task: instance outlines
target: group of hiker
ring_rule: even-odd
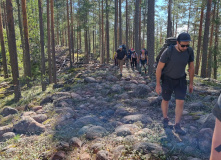
[[[161,106],[163,118],[162,123],[164,128],[171,129],[178,135],[183,136],[188,133],[181,127],[181,120],[183,112],[184,104],[185,97],[187,92],[187,86],[190,93],[194,92],[193,91],[194,67],[194,54],[193,50],[190,46],[191,36],[187,33],[183,32],[176,37],[173,45],[166,45],[165,49],[159,54],[157,59],[156,66],[156,86],[155,90],[157,94],[162,96]],[[137,64],[139,64],[139,73],[143,65],[146,74],[146,67],[148,64],[148,53],[146,49],[141,49],[140,53],[138,53],[132,48],[127,51],[125,45],[120,45],[114,56],[115,61],[115,65],[119,65],[120,71],[120,75],[122,76],[123,65],[126,61],[131,64],[131,68],[137,67]],[[216,118],[216,123],[212,143],[210,160],[220,160],[221,154],[221,137],[220,139],[221,131],[221,94],[217,103],[214,109],[213,108],[213,113]],[[172,93],[174,93],[176,103],[175,112],[175,121],[174,125],[171,125],[168,115],[169,103]],[[187,84],[186,75],[185,69],[188,64],[189,80],[189,84]]]
[[[120,45],[116,52],[115,51],[113,57],[115,64],[115,66],[119,66],[120,70],[120,74],[122,77],[123,64],[124,66],[125,62],[127,67],[130,63],[130,65],[132,69],[138,68],[139,69],[139,73],[141,73],[143,67],[145,71],[145,75],[147,71],[148,59],[148,53],[146,49],[144,48],[139,51],[139,54],[132,48],[127,51],[126,46],[124,45]]]

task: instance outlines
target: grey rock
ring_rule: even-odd
[[[122,87],[120,85],[116,84],[112,86],[111,89],[111,93],[120,93],[122,91]]]
[[[40,103],[41,107],[42,106],[48,103],[52,103],[53,101],[52,97],[50,96],[48,96],[44,98]]]
[[[4,126],[0,127],[0,138],[4,133],[11,132],[13,131],[13,126],[11,125],[6,125],[8,126]]]
[[[115,112],[115,116],[125,116],[129,114],[130,114],[130,113],[127,108],[121,107],[117,108],[117,110]]]
[[[5,141],[14,137],[15,137],[15,133],[13,132],[6,132],[8,133],[4,133],[2,136],[2,140]]]
[[[56,145],[56,149],[59,150],[68,151],[70,146],[68,145],[70,144],[64,141],[62,141],[60,142]]]
[[[163,151],[162,147],[160,145],[153,143],[141,142],[137,142],[139,143],[134,144],[133,149],[138,152],[140,152],[144,154],[153,153],[162,153]]]
[[[132,134],[130,130],[130,128],[124,126],[120,126],[116,128],[115,131],[118,137],[119,136],[124,136],[131,135]]]
[[[139,121],[146,124],[149,123],[151,123],[153,121],[150,117],[150,116],[142,114],[138,114],[134,115],[130,115],[123,117],[122,122],[125,123],[133,123]]]
[[[86,133],[86,138],[89,139],[94,139],[102,137],[107,134],[107,130],[104,128],[100,126],[94,126],[89,129],[88,130]]]
[[[3,117],[14,114],[18,114],[18,110],[14,108],[10,107],[5,107],[1,113],[1,115],[5,116]]]
[[[40,114],[32,116],[31,116],[33,119],[39,123],[41,123],[48,119],[47,115],[45,114]]]
[[[43,108],[42,106],[35,106],[31,109],[35,112]]]
[[[94,143],[96,144],[92,144],[90,148],[90,151],[91,149],[93,153],[96,154],[101,150],[103,149],[104,145],[105,144],[99,143]]]
[[[201,116],[199,120],[196,121],[198,122],[203,125],[201,126],[204,128],[210,128],[214,129],[215,125],[215,123],[216,117],[211,113],[209,114],[208,114]]]
[[[198,146],[200,150],[206,153],[210,153],[212,139],[213,131],[211,128],[204,128],[200,130],[198,134],[198,145],[200,146]]]
[[[109,155],[108,151],[102,150],[98,152],[96,156],[96,160],[108,160],[108,153]]]
[[[136,88],[134,88],[134,92],[135,96],[139,97],[143,97],[147,96],[150,91],[151,93],[151,91],[150,87],[144,84],[139,84],[139,86],[138,84]]]
[[[27,112],[22,113],[21,117],[22,116],[24,117],[27,116],[33,116],[37,115],[35,112],[31,111]]]
[[[75,121],[73,125],[78,128],[82,128],[82,127],[90,124],[95,125],[102,125],[101,121],[96,117],[94,116],[89,115],[91,116],[85,116],[80,118]]]
[[[125,146],[124,145],[120,145],[116,147],[113,149],[113,159],[119,159],[122,153],[125,149]]]
[[[118,81],[118,78],[112,75],[108,75],[106,78],[107,81],[115,82]]]
[[[71,138],[71,140],[69,142],[69,146],[75,148],[75,147],[80,148],[82,145],[82,141],[76,137],[75,137]]]
[[[80,160],[91,160],[92,159],[90,155],[91,154],[85,153],[84,153],[80,155]]]
[[[149,97],[147,98],[149,106],[157,105],[161,105],[160,104],[162,100],[162,97],[158,96],[159,97]]]
[[[97,82],[95,78],[91,77],[86,77],[84,80],[84,82],[89,83],[96,83]]]
[[[33,118],[27,116],[25,117],[21,117],[23,118],[14,125],[14,130],[16,133],[23,134],[39,134],[45,131],[45,126],[35,121]]]
[[[205,108],[205,105],[201,102],[194,102],[190,104],[189,107],[193,109],[197,108],[195,109],[201,109]]]
[[[78,136],[82,136],[82,135],[86,134],[86,133],[88,130],[89,129],[94,125],[86,125],[88,126],[83,126],[78,132]]]

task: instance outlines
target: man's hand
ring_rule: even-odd
[[[162,92],[162,90],[160,85],[156,85],[156,92],[159,96]]]
[[[193,84],[189,84],[189,93],[192,93],[193,91]]]

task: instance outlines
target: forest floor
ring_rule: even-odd
[[[205,160],[209,158],[213,130],[215,117],[211,113],[212,109],[216,103],[221,89],[221,83],[218,81],[196,77],[194,81],[194,92],[186,95],[184,110],[181,125],[188,133],[184,136],[180,136],[173,131],[173,128],[164,129],[162,123],[162,116],[160,104],[162,98],[155,93],[155,80],[149,76],[142,73],[142,75],[130,67],[124,66],[122,78],[119,74],[119,69],[112,64],[108,65],[100,65],[99,63],[83,64],[76,64],[70,70],[68,65],[69,61],[67,56],[65,56],[66,50],[58,52],[62,55],[57,61],[58,69],[58,84],[48,86],[45,92],[41,92],[41,86],[36,84],[30,89],[23,89],[22,94],[22,99],[17,103],[13,102],[13,95],[9,93],[7,97],[1,96],[0,103],[0,159],[10,160],[19,159],[35,160],[38,159],[99,160],[138,160],[142,159],[161,160]],[[169,107],[169,111],[168,115],[173,125],[175,114],[175,100],[173,95]],[[0,86],[1,90],[6,89],[11,84],[7,82],[2,82]]]

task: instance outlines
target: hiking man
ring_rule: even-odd
[[[122,76],[123,65],[124,65],[127,53],[126,52],[126,47],[124,45],[120,45],[117,51],[117,54],[118,64],[120,68],[120,76]]]
[[[161,56],[156,71],[156,92],[158,95],[162,92],[163,101],[162,99],[161,107],[163,115],[163,122],[164,128],[169,127],[168,123],[169,119],[167,115],[168,111],[169,101],[173,92],[175,93],[176,104],[175,113],[175,121],[174,130],[176,134],[183,135],[187,133],[180,127],[180,123],[182,115],[185,97],[187,89],[187,85],[185,69],[187,64],[189,65],[189,92],[192,93],[193,91],[194,66],[194,55],[193,50],[189,46],[191,39],[190,35],[187,33],[181,33],[177,38],[177,43],[175,46],[171,46],[164,51]],[[160,79],[162,79],[162,89],[160,83]]]
[[[128,52],[127,56],[129,63],[131,66],[132,68],[132,65],[131,56],[134,49],[132,48],[128,50]]]
[[[216,118],[215,127],[213,135],[212,143],[211,152],[210,160],[220,160],[221,154],[221,137],[220,139],[221,131],[221,93],[218,99],[218,101],[216,105],[213,110],[213,113]]]
[[[148,64],[148,53],[146,49],[144,47],[141,51],[141,52],[138,59],[139,67],[139,72],[141,75],[142,67],[143,66],[145,70],[145,75],[146,73],[146,69],[147,71],[146,67]]]

